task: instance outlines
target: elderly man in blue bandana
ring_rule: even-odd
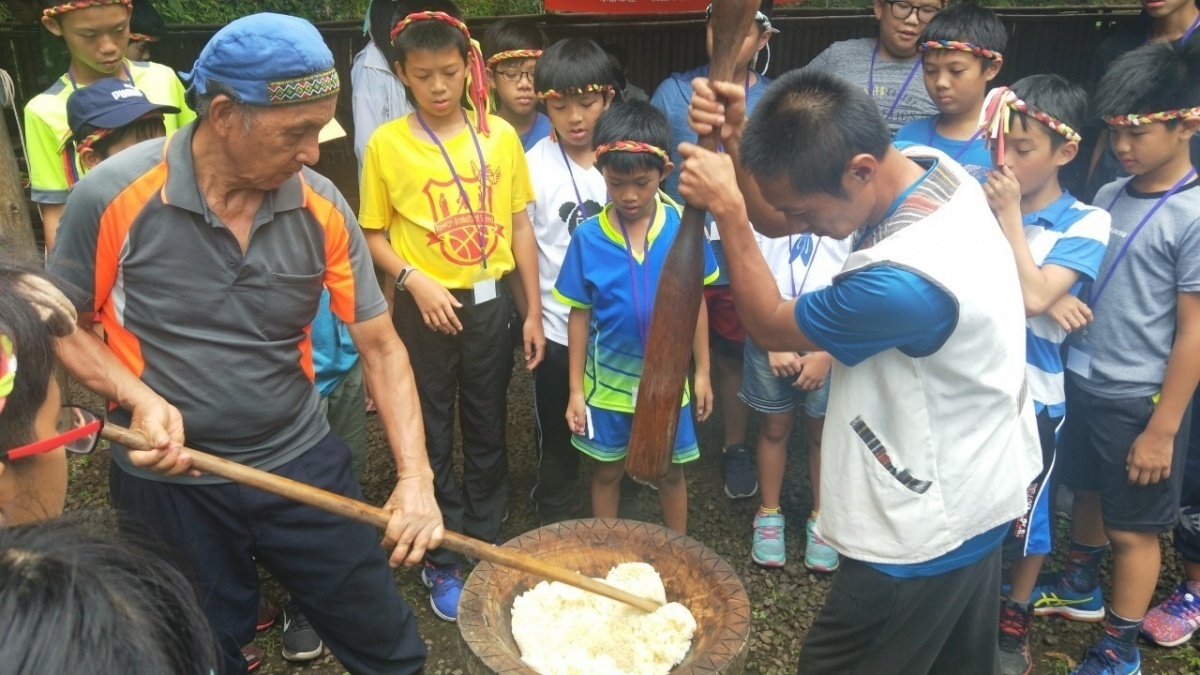
[[[129,528],[160,538],[196,585],[229,673],[245,671],[240,647],[254,635],[258,598],[255,558],[288,590],[325,643],[352,673],[409,673],[421,670],[426,656],[412,611],[397,594],[390,566],[414,564],[441,541],[443,529],[433,491],[418,400],[407,352],[392,327],[356,217],[332,183],[307,167],[318,162],[318,134],[332,119],[340,85],[331,54],[314,26],[298,18],[260,13],[233,22],[214,35],[185,79],[198,120],[167,140],[146,141],[109,159],[78,182],[66,205],[50,269],[82,291],[74,299],[84,329],[60,344],[61,361],[76,378],[114,403],[111,419],[140,431],[154,447],[146,452],[114,447],[110,483],[114,503]],[[350,326],[395,459],[398,480],[386,507],[393,513],[381,548],[371,528],[192,470],[186,445],[354,498],[362,498],[345,444],[330,432],[315,389],[310,326],[324,288],[329,291],[331,312]],[[90,329],[97,320],[104,328],[104,343]]]

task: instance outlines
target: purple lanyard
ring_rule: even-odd
[[[965,143],[964,145],[952,158],[957,162],[970,146],[970,144],[976,141],[983,132],[982,128],[974,133]],[[936,126],[941,116],[939,113],[935,118],[931,127],[928,144],[931,148],[933,145],[936,133]]]
[[[651,300],[649,284],[648,259],[649,235],[653,227],[657,210],[650,220],[643,243],[643,256],[641,268],[641,290],[639,290],[637,267],[632,250],[631,242],[624,219],[619,210],[614,207],[613,212],[616,216],[625,242],[625,249],[630,275],[635,314],[642,346],[644,350],[648,339],[650,304]]]
[[[800,297],[806,284],[807,279],[812,268],[816,261],[816,256],[822,242],[822,237],[813,237],[816,241],[800,284],[797,290],[794,266],[794,257],[792,257],[793,245],[793,235],[788,235],[789,249],[789,271],[791,278],[792,299]]]
[[[472,219],[476,226],[476,233],[480,249],[482,269],[487,270],[487,241],[485,227],[480,220],[471,204],[471,200],[453,163],[449,154],[441,141],[424,120],[418,109],[414,113],[421,127],[434,142],[440,151],[460,192],[460,196],[471,215]],[[465,111],[461,111],[465,122],[474,143],[479,162],[479,176],[481,208],[487,209],[487,168],[479,141],[475,131],[466,115]]]
[[[558,145],[573,187],[576,198],[579,211],[585,220],[591,216],[587,211],[571,168],[571,161],[566,153],[561,141]]]
[[[1158,199],[1125,240],[1124,244],[1115,257],[1106,274],[1097,287],[1093,287],[1088,296],[1087,304],[1094,309],[1100,297],[1133,241],[1155,213],[1168,199],[1176,193],[1196,175],[1196,169],[1192,168],[1189,172],[1170,189]],[[1117,194],[1109,205],[1106,210],[1110,212],[1123,194],[1128,184],[1120,186]]]
[[[122,59],[122,68],[129,82],[130,86],[134,86],[133,77],[131,72],[126,62]],[[71,69],[69,67],[66,74],[73,90],[78,90],[78,85]]]
[[[1197,28],[1200,28],[1200,16],[1197,17],[1190,26],[1183,34],[1179,40],[1179,48],[1186,44],[1190,37],[1196,32]],[[1149,44],[1151,40],[1149,28],[1147,30],[1145,44]]]
[[[922,64],[922,60],[919,57],[914,64],[902,86],[898,92],[886,115],[886,119],[890,121],[894,112],[905,93],[916,73]],[[880,46],[879,41],[877,40],[872,53],[870,65],[868,84],[868,94],[872,99],[875,97],[873,84],[874,80],[873,77],[877,58]]]

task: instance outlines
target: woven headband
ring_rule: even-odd
[[[921,53],[933,49],[943,49],[967,52],[972,53],[983,58],[992,59],[998,61],[1003,61],[1002,53],[977,46],[971,43],[958,41],[938,40],[940,41],[929,41],[922,44],[917,48]]]
[[[12,393],[15,383],[15,377],[18,365],[14,347],[12,341],[7,335],[0,333],[0,411],[3,411],[7,397]]]
[[[153,43],[159,41],[159,38],[143,33],[138,33],[130,32],[130,41],[139,42],[148,42]]]
[[[1016,93],[1007,87],[998,87],[988,93],[980,117],[979,128],[985,132],[985,147],[994,148],[994,156],[998,165],[1004,165],[1004,135],[1010,131],[1013,112],[1021,113],[1037,120],[1070,142],[1081,142],[1082,138],[1071,126],[1047,113],[1027,103],[1018,97]]]
[[[1137,114],[1130,114],[1106,117],[1104,121],[1107,125],[1116,126],[1139,126],[1159,122],[1165,122],[1178,119],[1184,119],[1200,117],[1200,106],[1192,108],[1180,109],[1153,113]]]
[[[485,136],[489,134],[487,119],[488,101],[489,93],[484,64],[479,43],[472,38],[466,25],[458,19],[442,11],[422,11],[409,14],[396,24],[389,34],[393,45],[402,32],[415,23],[433,20],[445,23],[461,32],[468,42],[467,77],[466,83],[468,98],[476,114],[477,127]]]
[[[536,49],[519,49],[517,50],[508,50],[499,52],[490,57],[486,63],[487,67],[491,68],[503,61],[517,59],[538,59],[542,54],[542,50]]]
[[[589,93],[606,92],[612,91],[613,87],[610,85],[596,83],[587,85],[584,87],[571,87],[567,89],[565,93],[554,90],[537,91],[536,95],[539,100],[562,98],[569,96],[581,96]]]
[[[597,159],[609,152],[620,152],[643,153],[654,154],[664,161],[664,163],[669,163],[669,157],[666,151],[659,147],[644,142],[624,140],[626,141],[617,141],[598,145],[595,150],[595,155]]]
[[[72,2],[68,2],[44,9],[43,14],[44,17],[54,17],[62,14],[71,11],[101,6],[120,4],[132,9],[132,0],[77,0]]]

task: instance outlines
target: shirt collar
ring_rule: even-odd
[[[660,191],[656,196],[656,205],[651,226],[646,236],[647,240],[647,248],[651,245],[665,226],[666,218],[665,210],[668,206],[664,201],[665,194]],[[625,249],[625,239],[615,218],[610,219],[609,214],[612,207],[611,203],[599,214],[599,221],[602,229],[606,236],[620,247]],[[634,251],[633,253],[636,259],[641,259],[641,251]],[[669,208],[678,208],[673,202]]]
[[[1066,189],[1061,196],[1043,209],[1022,215],[1022,223],[1025,225],[1033,225],[1042,222],[1049,224],[1057,223],[1061,221],[1065,213],[1075,204],[1076,200]]]
[[[196,128],[202,121],[197,120],[181,128],[165,142],[164,155],[168,173],[162,192],[162,200],[166,204],[194,212],[207,218],[210,211],[200,192],[195,173],[192,143]],[[272,214],[304,207],[305,201],[302,176],[298,173],[288,179],[279,187],[264,196],[264,207],[269,207]]]

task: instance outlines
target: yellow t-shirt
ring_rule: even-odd
[[[523,212],[534,197],[522,144],[515,130],[500,117],[489,116],[490,135],[475,131],[486,167],[486,204],[481,201],[479,154],[468,127],[452,138],[442,141],[471,205],[465,204],[458,184],[437,145],[415,137],[406,116],[380,126],[371,137],[364,152],[360,194],[360,225],[369,229],[387,229],[395,253],[448,289],[470,289],[478,280],[497,279],[515,268],[511,245],[513,213]]]
[[[64,204],[70,188],[63,152],[65,142],[70,135],[66,109],[67,100],[76,87],[65,73],[47,90],[31,99],[26,106],[24,117],[32,200],[37,203]],[[125,60],[124,64],[132,78],[133,83],[153,103],[178,107],[182,112],[163,116],[167,135],[195,119],[195,113],[186,106],[183,85],[173,70],[161,64]],[[82,176],[82,168],[75,157],[74,175]]]

